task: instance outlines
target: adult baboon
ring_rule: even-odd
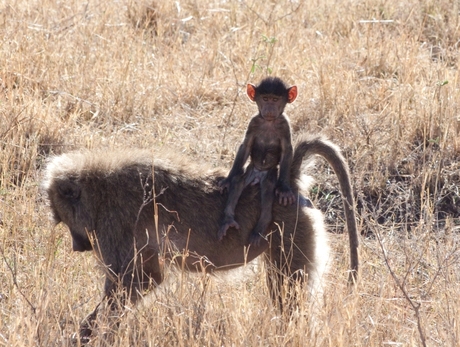
[[[263,254],[269,264],[267,276],[271,293],[276,305],[283,309],[282,284],[285,279],[302,280],[306,274],[310,285],[314,285],[322,276],[328,256],[328,249],[321,212],[313,208],[302,207],[304,198],[300,195],[298,181],[303,158],[319,154],[325,157],[337,173],[343,194],[351,249],[351,271],[350,280],[354,280],[358,267],[358,239],[354,215],[352,194],[347,165],[336,146],[320,137],[301,139],[295,149],[291,171],[291,188],[300,203],[284,206],[280,204],[273,204],[273,220],[270,225],[269,241],[263,240],[258,247],[247,247],[248,237],[257,222],[260,209],[260,191],[257,186],[249,186],[242,193],[236,211],[241,229],[218,242],[217,233],[225,200],[216,184],[226,175],[222,169],[204,169],[172,154],[152,157],[152,152],[142,150],[97,152],[91,151],[74,152],[55,157],[48,163],[44,185],[56,223],[63,222],[69,227],[75,251],[94,251],[106,267],[105,296],[113,306],[117,304],[112,299],[116,293],[123,293],[122,297],[135,302],[149,286],[159,285],[163,278],[162,259],[172,259],[183,268],[192,271],[215,271],[235,268]],[[82,324],[80,334],[83,338],[91,334],[92,322],[97,316],[97,308]]]
[[[243,190],[247,185],[260,184],[261,196],[261,211],[259,219],[249,238],[249,244],[257,246],[265,236],[269,225],[272,220],[272,205],[276,194],[279,198],[279,203],[284,205],[293,204],[295,200],[295,196],[290,187],[290,169],[293,158],[290,123],[284,112],[285,104],[294,102],[297,96],[297,86],[288,87],[279,77],[267,77],[261,81],[259,85],[255,86],[251,84],[247,84],[247,94],[251,101],[257,102],[258,113],[251,118],[243,141],[240,146],[231,169],[227,177],[219,183],[221,191],[228,189],[229,193],[224,212],[224,218],[218,232],[218,238],[222,240],[229,228],[239,229],[239,225],[234,217],[236,205]],[[250,156],[250,164],[244,169],[245,164]]]

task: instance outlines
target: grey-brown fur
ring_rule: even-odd
[[[321,214],[318,210],[296,204],[286,206],[273,204],[273,222],[270,227],[269,243],[264,241],[261,246],[246,248],[249,235],[257,222],[260,209],[259,190],[257,186],[249,186],[243,191],[236,209],[235,218],[241,227],[240,232],[228,234],[221,242],[216,239],[226,198],[220,194],[217,183],[225,177],[225,170],[203,168],[173,154],[155,155],[150,151],[137,150],[125,151],[86,151],[64,154],[51,160],[47,168],[43,186],[48,195],[55,222],[64,222],[71,231],[74,250],[83,251],[93,248],[107,268],[105,294],[109,299],[120,289],[119,285],[130,293],[129,298],[134,302],[140,297],[137,293],[148,287],[160,284],[162,280],[162,258],[174,258],[176,264],[193,271],[217,271],[238,267],[262,254],[273,267],[268,266],[267,278],[273,298],[282,309],[281,287],[283,278],[303,279],[302,272],[306,273],[312,285],[322,276],[328,256],[328,248]],[[346,164],[335,146],[319,137],[301,140],[295,150],[291,178],[291,186],[299,201],[304,200],[300,195],[297,180],[300,175],[300,165],[306,155],[323,154],[330,161],[340,161],[338,175],[348,175]],[[91,334],[90,324],[97,314],[97,308],[82,327],[81,336]],[[152,196],[156,203],[158,219],[158,231],[155,225],[155,211]],[[351,235],[356,235],[356,224],[348,226]],[[152,168],[154,168],[154,189],[152,193]],[[358,270],[357,257],[352,270]],[[355,220],[351,203],[352,216],[346,221]],[[339,180],[349,183],[348,176]],[[353,240],[353,248],[358,244]]]

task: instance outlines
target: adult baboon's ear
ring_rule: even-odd
[[[79,199],[81,194],[81,190],[80,186],[76,183],[72,181],[67,180],[63,180],[63,181],[58,182],[58,191],[61,196],[62,197],[69,200],[75,201]]]

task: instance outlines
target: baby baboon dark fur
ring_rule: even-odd
[[[240,229],[238,223],[235,219],[235,208],[241,193],[247,185],[259,184],[261,192],[261,201],[260,205],[262,209],[258,222],[250,236],[249,243],[254,246],[258,246],[261,240],[266,234],[269,225],[272,220],[272,207],[276,194],[279,199],[279,203],[285,205],[295,203],[295,196],[290,187],[290,169],[293,158],[290,123],[284,112],[286,104],[294,102],[297,96],[297,86],[288,87],[279,77],[267,77],[256,86],[251,84],[247,84],[247,94],[251,101],[256,102],[258,109],[258,113],[252,117],[247,128],[243,141],[239,147],[231,169],[227,177],[219,183],[221,190],[229,189],[228,197],[224,212],[224,217],[218,233],[218,238],[222,239],[230,228]],[[250,164],[245,168],[245,162],[250,158]]]
[[[297,198],[298,204],[284,206],[280,204],[273,204],[273,220],[270,226],[271,235],[257,247],[247,247],[248,237],[257,222],[260,211],[260,192],[258,186],[248,186],[242,193],[235,214],[241,229],[218,242],[217,233],[226,198],[220,194],[217,183],[225,177],[225,169],[206,169],[174,155],[158,155],[144,150],[103,151],[99,152],[89,151],[74,152],[55,157],[48,165],[43,186],[47,193],[56,223],[63,222],[70,228],[74,251],[94,251],[106,268],[105,297],[115,307],[115,293],[124,293],[121,297],[135,302],[145,289],[159,285],[163,278],[163,261],[169,259],[182,268],[192,271],[214,271],[231,269],[242,265],[263,254],[269,264],[267,274],[270,291],[276,305],[283,309],[282,287],[284,279],[301,280],[307,278],[310,285],[314,286],[322,276],[328,257],[328,247],[321,212],[305,205],[305,199],[299,192],[298,180],[303,159],[318,154],[323,155],[334,168],[342,188],[351,248],[351,272],[354,276],[358,269],[358,240],[353,207],[353,200],[347,165],[336,146],[320,137],[301,139],[295,149],[291,171],[291,188]],[[83,322],[80,334],[83,338],[91,334],[92,322],[97,316],[97,309]]]

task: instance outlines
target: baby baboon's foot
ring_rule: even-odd
[[[265,234],[266,228],[261,227],[257,224],[255,228],[254,228],[249,236],[249,245],[253,246],[254,247],[259,247],[265,243],[268,242],[265,236]]]
[[[249,237],[249,244],[250,246],[258,248],[260,246],[265,242],[267,242],[266,238],[259,233],[256,233],[252,232]]]
[[[226,233],[229,228],[234,228],[239,230],[240,228],[239,224],[232,218],[234,217],[226,217],[222,223],[218,233],[217,237],[220,242],[226,234]]]

